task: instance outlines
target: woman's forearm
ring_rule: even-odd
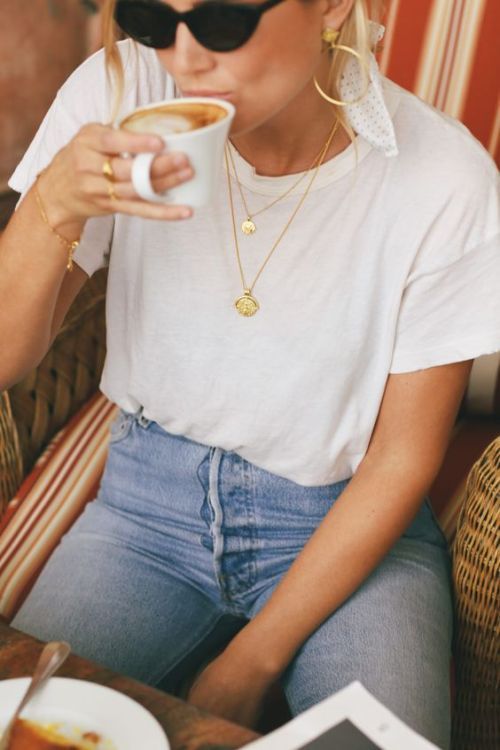
[[[176,220],[183,216],[184,207],[155,204],[140,200],[135,193],[130,181],[132,160],[117,155],[163,150],[163,143],[158,136],[122,131],[96,123],[88,123],[57,153],[39,178],[38,185],[43,211],[37,203],[33,189],[28,192],[0,239],[0,352],[5,353],[0,362],[0,391],[18,380],[43,357],[69,306],[86,279],[85,271],[76,267],[72,274],[65,273],[69,257],[68,243],[78,240],[88,219],[112,215],[116,212],[152,219]],[[152,171],[159,191],[186,180],[186,160],[179,162],[175,154],[166,154]],[[109,159],[114,176],[113,195],[109,190],[109,183],[102,169]],[[61,243],[54,232],[64,239]]]
[[[53,316],[62,282],[66,274],[67,250],[43,221],[32,189],[26,196],[18,210],[14,214],[0,240],[0,349],[3,355],[0,370],[0,389],[7,388],[40,360],[49,346]],[[81,233],[81,227],[69,227],[68,230],[78,233],[67,239],[75,239]]]
[[[274,677],[284,670],[297,650],[320,624],[348,598],[372,572],[410,523],[419,508],[428,483],[422,476],[411,476],[407,466],[392,464],[372,466],[369,460],[361,465],[348,486],[304,547],[262,610],[240,633],[230,645],[230,649],[243,650]]]
[[[412,521],[442,462],[449,437],[473,362],[465,361],[420,371],[390,375],[368,451],[349,484],[315,531],[261,611],[236,637],[228,647],[239,660],[252,659],[253,669],[271,679],[283,670],[312,632],[348,598],[371,573]]]

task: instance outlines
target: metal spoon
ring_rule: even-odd
[[[70,652],[70,647],[68,643],[64,642],[49,642],[42,650],[30,683],[26,691],[12,717],[3,732],[0,742],[0,750],[8,750],[11,735],[15,722],[22,711],[33,696],[57,670],[65,660]]]

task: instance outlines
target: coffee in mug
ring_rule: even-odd
[[[166,101],[139,108],[121,120],[118,127],[129,131],[159,135],[165,143],[165,151],[173,150],[185,153],[188,157],[193,168],[194,176],[191,180],[162,193],[156,193],[152,187],[150,173],[152,162],[158,153],[142,153],[135,156],[132,167],[132,181],[137,194],[146,200],[171,204],[183,204],[193,206],[202,206],[209,202],[214,195],[222,166],[225,143],[235,111],[234,106],[224,100],[200,97]]]
[[[148,133],[160,135],[169,135],[186,132],[202,128],[217,122],[227,116],[227,110],[219,105],[211,102],[202,104],[198,102],[188,103],[181,101],[173,103],[167,103],[160,106],[156,105],[147,111],[141,110],[135,112],[124,119],[121,124],[121,128],[135,132]]]

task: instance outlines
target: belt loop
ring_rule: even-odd
[[[150,425],[152,420],[147,419],[143,414],[144,408],[145,407],[141,406],[135,415],[135,418],[137,422],[142,428],[147,429]]]

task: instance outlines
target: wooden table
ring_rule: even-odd
[[[233,750],[241,747],[258,737],[254,732],[203,712],[180,700],[137,681],[115,673],[97,664],[76,656],[71,655],[59,670],[57,675],[92,681],[112,688],[129,696],[142,705],[154,715],[165,731],[173,750]],[[31,675],[41,650],[41,645],[39,641],[12,628],[0,621],[0,680]]]

